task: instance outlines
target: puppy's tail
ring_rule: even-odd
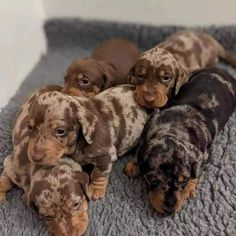
[[[221,59],[227,63],[229,64],[236,69],[236,58],[233,57],[232,54],[228,53],[230,52],[225,51],[223,55],[220,55],[220,59]]]
[[[219,42],[215,41],[217,49],[218,49],[218,55],[220,59],[229,64],[236,69],[236,59],[235,56],[234,58],[232,54],[225,50],[221,44]]]

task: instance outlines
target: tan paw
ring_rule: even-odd
[[[100,185],[99,187],[91,183],[89,186],[89,193],[91,197],[92,200],[96,200],[104,198],[106,191],[106,187],[102,188]]]
[[[132,160],[130,161],[126,164],[126,165],[124,169],[124,173],[129,177],[130,177],[134,178],[139,176],[140,174],[140,170],[136,161]]]

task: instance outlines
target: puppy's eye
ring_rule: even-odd
[[[171,76],[167,74],[166,74],[161,78],[162,80],[162,82],[166,83],[170,81],[171,80]]]
[[[82,86],[87,86],[91,84],[90,80],[88,78],[84,78],[79,80],[79,84]]]
[[[148,182],[149,190],[151,190],[151,191],[156,189],[161,183],[162,178],[160,181],[160,178],[157,178],[153,176],[149,176],[151,177],[148,177]]]
[[[81,206],[81,201],[77,201],[79,202],[74,202],[73,207],[74,210],[78,210]]]
[[[58,137],[62,137],[66,135],[67,130],[65,128],[61,127],[60,128],[56,128],[55,133],[56,136]]]
[[[137,80],[142,81],[144,79],[144,75],[140,73],[136,75]]]
[[[27,128],[29,133],[32,133],[33,129],[33,126],[29,124],[28,123]]]
[[[47,221],[52,221],[56,218],[54,216],[50,215],[46,215],[42,217]]]

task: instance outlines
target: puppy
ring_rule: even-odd
[[[36,98],[47,91],[54,90],[61,91],[60,87],[51,86],[51,87],[44,88],[33,94],[25,103],[22,107],[13,129],[13,144],[14,148],[13,153],[4,160],[4,169],[0,179],[0,201],[4,200],[7,192],[13,187],[13,183],[24,190],[24,200],[28,203],[32,202],[38,209],[40,214],[44,217],[51,233],[57,236],[78,236],[83,234],[86,230],[88,223],[88,217],[87,188],[89,183],[89,179],[88,175],[82,172],[80,165],[70,158],[64,158],[54,165],[48,167],[40,166],[28,160],[27,151],[29,141],[28,120],[29,111]]]
[[[219,58],[225,60],[236,68],[236,61],[214,38],[207,34],[198,32],[186,31],[175,34],[153,48],[143,53],[131,70],[128,76],[128,83],[134,84],[136,85],[135,96],[136,101],[142,106],[151,108],[156,107],[161,107],[165,106],[170,98],[177,94],[181,86],[187,82],[190,75],[194,70],[206,67],[211,66],[217,63]]]
[[[110,87],[121,84],[125,84],[126,80],[129,70],[134,64],[139,57],[140,53],[137,47],[131,42],[124,39],[118,38],[114,38],[104,42],[97,46],[93,53],[92,53],[91,57],[77,60],[70,65],[65,74],[65,83],[63,92],[71,95],[88,97],[92,97],[104,90]]]
[[[51,92],[41,95],[35,102],[30,111],[30,124],[29,128],[30,136],[28,151],[29,159],[40,165],[52,165],[65,155],[71,156],[79,163],[83,165],[92,164],[94,168],[91,174],[91,182],[89,188],[89,192],[94,200],[104,197],[113,161],[124,154],[137,144],[145,123],[149,117],[148,113],[135,102],[134,97],[134,91],[135,87],[131,85],[122,85],[108,89],[92,98],[88,99],[81,97],[73,97],[57,92]]]
[[[193,196],[204,166],[209,157],[209,151],[213,140],[216,134],[223,128],[236,105],[236,80],[226,72],[222,70],[214,68],[200,70],[193,74],[188,83],[181,88],[180,92],[170,105],[170,107],[160,113],[156,112],[148,122],[143,133],[140,147],[138,151],[138,164],[132,161],[127,164],[125,171],[130,176],[134,176],[139,174],[139,168],[147,183],[149,196],[151,204],[157,212],[167,215],[171,214],[179,210],[185,201],[191,196]]]

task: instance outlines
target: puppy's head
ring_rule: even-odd
[[[29,122],[28,127],[29,139],[29,143],[27,152],[30,160],[40,165],[48,165],[53,164],[59,160],[63,155],[70,155],[74,153],[76,149],[79,140],[84,140],[85,143],[92,143],[94,135],[96,123],[96,116],[89,109],[85,109],[85,105],[77,104],[74,98],[58,92],[50,92],[42,95],[37,98],[31,108],[29,114]],[[86,101],[85,99],[81,99],[81,103]]]
[[[185,200],[194,195],[195,188],[196,188],[201,171],[202,163],[202,154],[195,147],[180,141],[177,141],[171,138],[165,137],[167,138],[159,140],[151,139],[149,145],[141,147],[138,154],[140,169],[144,176],[148,187],[150,203],[156,211],[164,215],[171,215],[181,208]]]
[[[71,64],[68,68],[66,72],[64,77],[65,81],[63,92],[67,94],[77,96],[92,97],[99,93],[112,85],[115,79],[114,74],[115,76],[115,70],[113,66],[104,61],[100,61],[92,58],[88,58],[86,59],[81,59]]]
[[[45,219],[51,233],[57,236],[69,236],[73,235],[76,236],[83,235],[87,228],[88,224],[88,212],[87,189],[89,182],[89,178],[87,174],[81,171],[81,169],[79,165],[73,161],[66,163],[61,162],[56,165],[39,169],[33,176],[31,180],[30,190],[28,194],[28,201],[33,203],[37,208],[39,212]],[[80,168],[74,168],[78,166]]]
[[[173,55],[166,50],[161,48],[156,47],[152,49],[145,52],[131,69],[128,76],[128,83],[135,84],[136,86],[135,94],[135,98],[138,104],[145,107],[152,108],[157,107],[161,107],[165,106],[168,101],[170,97],[177,94],[181,86],[186,82],[187,78],[187,73],[185,69],[180,65]]]

